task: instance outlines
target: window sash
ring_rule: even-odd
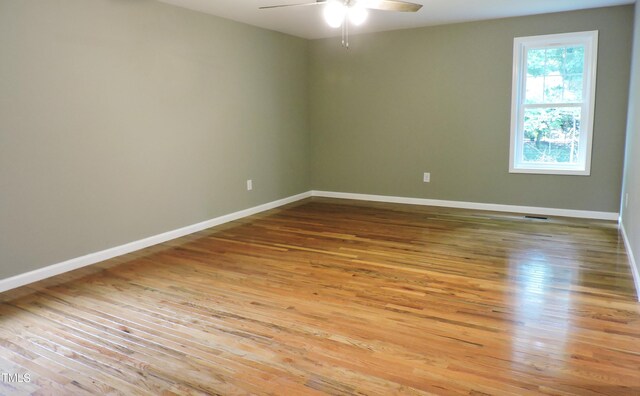
[[[582,100],[571,102],[572,103],[581,103],[585,101],[585,94],[588,93],[589,86],[589,82],[585,76],[588,69],[589,44],[584,42],[584,40],[568,40],[566,41],[542,46],[523,43],[521,57],[521,71],[522,75],[520,76],[522,85],[520,98],[522,104],[526,104],[527,95],[528,69],[529,54],[531,50],[542,50],[572,47],[584,47],[584,55],[583,72],[579,74],[577,73],[571,73],[572,76],[582,75]],[[545,80],[549,77],[558,77],[554,75],[542,75],[541,77]],[[535,103],[536,104],[554,103],[552,101],[543,101]],[[544,96],[544,85],[543,88],[543,98]]]
[[[540,108],[561,107],[584,107],[585,103],[583,102],[577,102],[559,103],[549,102],[551,103],[529,104],[521,104],[520,107],[523,108]]]
[[[532,169],[545,170],[561,169],[566,170],[579,170],[583,168],[582,163],[584,162],[586,154],[587,138],[586,133],[584,133],[584,124],[581,119],[579,131],[579,137],[577,159],[576,163],[552,162],[542,162],[526,161],[524,157],[525,135],[524,137],[525,130],[524,126],[526,109],[530,108],[539,109],[547,109],[568,107],[571,108],[581,108],[581,116],[585,114],[586,109],[584,104],[578,104],[571,103],[564,105],[553,104],[537,105],[523,105],[520,109],[518,131],[518,135],[516,139],[516,163]]]

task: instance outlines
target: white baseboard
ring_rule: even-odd
[[[640,275],[637,264],[632,247],[628,238],[623,222],[619,222],[619,226],[627,253],[629,262],[633,276],[634,282],[639,303],[640,301]]]
[[[9,290],[90,265],[152,246],[222,224],[249,216],[312,196],[395,203],[471,209],[493,211],[522,213],[544,215],[613,220],[618,220],[618,213],[573,210],[492,204],[428,199],[362,194],[321,191],[310,191],[264,204],[170,231],[115,247],[76,258],[8,278],[0,280],[0,293]],[[636,284],[640,294],[640,280],[632,253],[628,250]],[[626,245],[629,246],[625,234],[623,229]]]
[[[319,191],[311,191],[312,196],[347,199],[370,201],[407,204],[444,207],[470,209],[490,211],[521,213],[539,215],[569,217],[605,220],[618,220],[619,213],[563,209],[522,206],[456,201],[427,199],[365,194]]]
[[[0,280],[0,293],[9,290],[90,265],[178,238],[222,224],[249,216],[312,196],[310,192],[306,192],[243,210],[198,223],[122,245],[69,260],[8,278]]]

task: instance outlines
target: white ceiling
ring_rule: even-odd
[[[444,24],[458,22],[547,13],[628,4],[632,4],[636,0],[408,0],[424,5],[418,13],[408,13],[370,10],[368,19],[363,26],[351,29],[351,33],[374,32]],[[306,0],[158,0],[163,2],[211,14],[252,25],[309,39],[340,36],[340,29],[330,29],[322,19],[322,5],[258,10],[259,6],[302,3]]]

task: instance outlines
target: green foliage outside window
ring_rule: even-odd
[[[543,106],[525,108],[524,119],[524,136],[523,159],[527,162],[550,162],[573,163],[577,161],[577,152],[579,144],[581,107],[569,105],[583,102],[583,94],[584,46],[531,49],[527,51],[527,73],[525,103]]]

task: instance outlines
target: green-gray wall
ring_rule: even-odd
[[[353,36],[351,51],[342,50],[337,39],[309,41],[170,6],[151,0],[0,0],[0,279],[313,189],[615,212],[619,209],[633,10],[630,6]],[[592,177],[547,176],[507,174],[513,36],[595,29],[601,32]],[[638,244],[638,140],[631,139],[626,186],[633,199],[625,213],[630,234]],[[432,183],[423,185],[420,174],[432,171]],[[245,180],[254,180],[254,191],[246,192]],[[639,99],[632,95],[636,115]]]
[[[636,5],[633,45],[632,73],[629,94],[629,103],[626,152],[624,169],[623,196],[621,215],[621,219],[629,241],[629,247],[632,251],[636,261],[638,272],[640,272],[640,151],[640,6]],[[628,202],[625,202],[625,194],[628,194]]]
[[[314,189],[345,192],[611,212],[619,211],[626,118],[633,6],[624,6],[581,11],[494,20],[353,36],[350,50],[344,50],[336,38],[312,41],[310,48],[310,106],[312,162],[312,185]],[[588,30],[599,30],[599,50],[596,106],[591,176],[572,176],[508,174],[513,37]],[[422,172],[431,172],[431,184],[422,183]]]
[[[0,279],[309,190],[308,171],[307,51],[308,41],[148,0],[0,0]],[[254,191],[246,192],[246,179],[253,179]]]

